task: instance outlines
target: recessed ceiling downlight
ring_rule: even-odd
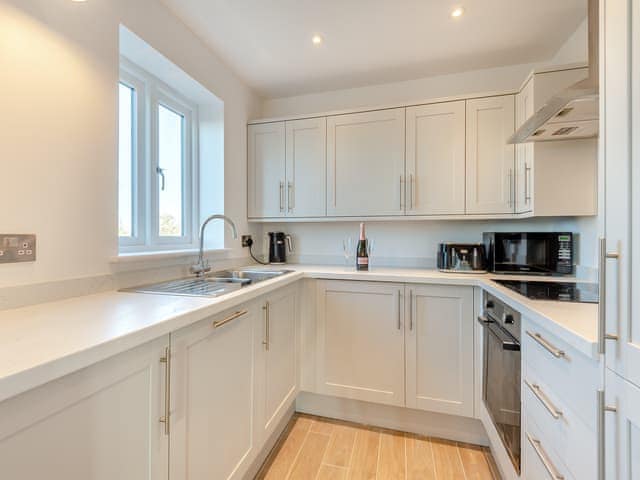
[[[315,34],[314,36],[313,34],[312,40],[311,38],[313,44],[317,46],[323,43],[323,38],[319,34]]]
[[[450,14],[452,18],[457,18],[461,17],[464,13],[464,8],[460,6],[459,7],[455,7],[451,12],[451,14]]]

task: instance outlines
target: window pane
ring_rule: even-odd
[[[159,236],[183,236],[183,150],[183,126],[184,120],[183,116],[159,104],[158,109],[158,162],[159,168],[158,172],[159,188]]]
[[[131,237],[133,234],[133,194],[133,141],[134,105],[135,93],[133,89],[121,83],[119,85],[119,145],[118,158],[119,190],[119,237]]]

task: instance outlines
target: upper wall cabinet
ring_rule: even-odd
[[[248,218],[309,217],[325,216],[326,201],[326,118],[319,118],[249,125],[248,131]]]
[[[467,136],[466,153],[466,214],[508,214],[514,212],[514,171],[515,161],[514,146],[507,144],[507,139],[513,134],[515,126],[514,111],[515,107],[513,95],[500,96],[466,100],[466,126]]]
[[[286,122],[286,144],[287,216],[302,217],[318,217],[326,215],[326,117],[320,117]]]
[[[597,210],[597,139],[582,139],[547,142],[528,143],[516,145],[515,213],[529,213],[536,216],[585,215],[594,215]],[[568,70],[535,72],[516,97],[516,128],[521,126],[555,94],[586,77],[588,73],[586,68],[572,68]]]
[[[271,217],[283,217],[286,211],[285,200],[285,126],[284,122],[276,122],[248,126],[248,216],[256,218]]]
[[[399,108],[360,113],[327,117],[327,215],[332,216],[381,216],[400,215],[404,214],[405,186],[404,152],[405,146],[405,108]]]
[[[412,107],[406,108],[406,215],[428,215],[465,214],[465,100]]]

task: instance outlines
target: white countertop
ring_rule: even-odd
[[[493,294],[584,354],[595,358],[597,354],[597,305],[593,304],[530,300],[491,281],[492,278],[506,278],[488,274],[454,274],[422,269],[376,268],[369,272],[357,272],[353,269],[339,266],[287,265],[294,273],[260,283],[217,298],[169,296],[114,291],[41,304],[15,309],[0,311],[0,401],[137,346],[303,278],[379,281],[389,282],[479,286]],[[550,278],[549,281],[568,280]],[[509,279],[522,278],[509,275]]]

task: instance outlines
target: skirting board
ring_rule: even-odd
[[[487,434],[482,424],[478,419],[448,415],[411,409],[327,396],[302,391],[298,396],[296,402],[296,411],[304,413],[396,430],[461,442],[485,446],[489,445]]]
[[[292,403],[285,414],[283,416],[274,432],[265,443],[253,462],[243,477],[243,480],[253,480],[259,472],[271,452],[276,445],[281,435],[282,435],[295,412],[294,403]]]

